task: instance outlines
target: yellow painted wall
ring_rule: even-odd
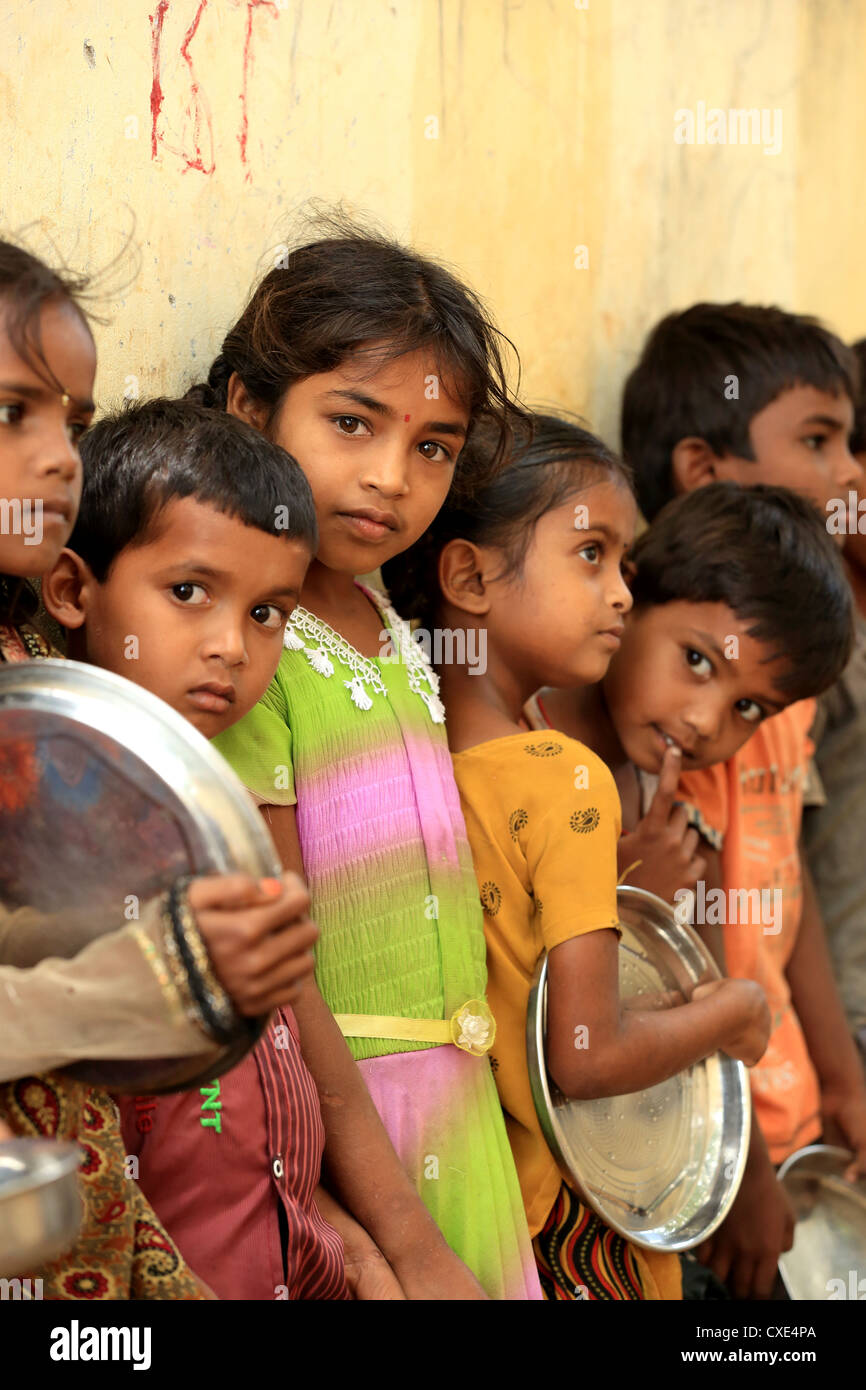
[[[118,399],[131,376],[143,392],[176,391],[205,370],[257,272],[271,265],[293,207],[310,196],[347,200],[456,266],[484,295],[522,354],[524,396],[583,412],[601,432],[615,438],[619,387],[647,328],[661,313],[699,298],[745,297],[821,314],[848,338],[866,332],[866,266],[859,220],[866,190],[866,0],[393,0],[36,0],[7,0],[0,13],[0,227],[14,231],[37,220],[28,243],[44,253],[49,235],[66,258],[90,268],[104,265],[116,253],[133,221],[140,261],[134,281],[108,308],[112,322],[98,330],[100,400]],[[782,150],[674,142],[676,110],[708,106],[782,110]],[[161,106],[152,149],[153,26],[161,10]],[[242,93],[246,85],[246,161],[242,160]],[[589,268],[574,267],[578,245],[588,247]]]

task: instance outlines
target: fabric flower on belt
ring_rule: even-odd
[[[483,1056],[489,1051],[493,1044],[496,1034],[495,1020],[485,1000],[474,999],[467,1002],[451,1016],[451,1024],[452,1040],[457,1047],[475,1056]]]

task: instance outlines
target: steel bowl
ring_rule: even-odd
[[[74,957],[91,939],[121,927],[180,876],[244,872],[257,877],[278,875],[282,867],[263,819],[227,762],[194,727],[153,694],[115,674],[73,661],[46,660],[7,665],[0,674],[0,904],[8,912],[29,907],[39,926],[7,935],[0,962],[26,967],[47,956]],[[201,1085],[236,1064],[260,1037],[267,1020],[242,1020],[218,1054],[204,1046],[206,1057],[83,1060],[66,1069],[78,1079],[124,1091],[155,1093]]]
[[[780,1255],[779,1268],[783,1283],[792,1300],[866,1299],[866,1180],[847,1181],[844,1175],[854,1156],[849,1150],[825,1145],[813,1145],[798,1150],[781,1165],[778,1176],[794,1207],[797,1219],[792,1250]]]
[[[75,1243],[83,1219],[77,1174],[82,1155],[75,1144],[18,1138],[0,1143],[0,1279],[9,1279],[26,1271],[33,1271],[60,1255]],[[1,1297],[39,1298],[42,1294],[25,1280],[17,1286],[4,1287]]]
[[[731,1208],[742,1178],[749,1144],[751,1109],[747,1074],[742,1064],[719,1052],[656,1086],[624,1095],[594,1100],[571,1100],[560,1093],[545,1065],[547,956],[540,960],[531,990],[527,1018],[527,1051],[533,1098],[545,1138],[561,1169],[584,1199],[609,1226],[640,1247],[669,1252],[685,1251],[698,1245],[717,1229]],[[620,926],[619,981],[621,999],[677,991],[688,1000],[696,986],[721,977],[712,956],[692,928],[677,921],[672,908],[652,893],[633,887],[619,887],[617,897]]]

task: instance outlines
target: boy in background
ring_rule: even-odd
[[[803,701],[766,720],[739,752],[721,766],[682,776],[680,791],[721,838],[721,854],[706,846],[708,880],[718,875],[725,890],[778,890],[783,908],[781,927],[773,936],[755,927],[725,928],[726,969],[763,983],[774,1010],[775,1028],[766,1054],[751,1076],[756,1119],[746,1175],[730,1217],[697,1255],[740,1297],[768,1296],[772,1291],[778,1255],[790,1245],[792,1213],[769,1165],[823,1135],[866,1153],[866,1085],[833,977],[820,911],[798,840],[803,805],[822,795],[808,786],[814,701]],[[856,361],[842,342],[813,319],[757,306],[701,304],[665,318],[654,328],[624,389],[621,445],[635,475],[640,506],[649,521],[670,498],[716,481],[781,485],[806,496],[827,518],[834,500],[856,485],[861,471],[848,449],[857,385]]]
[[[843,504],[827,522],[833,530],[841,523],[839,538],[844,541],[844,557],[857,608],[854,654],[841,678],[820,700],[811,735],[816,744],[815,760],[826,797],[825,805],[805,808],[803,837],[826,929],[836,980],[849,1024],[866,1065],[866,874],[863,861],[864,827],[866,823],[866,478],[862,476],[838,500]],[[859,378],[850,448],[862,471],[866,460],[866,339],[851,347],[858,360]]]

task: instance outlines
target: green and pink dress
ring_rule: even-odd
[[[316,948],[318,985],[335,1015],[399,1020],[460,1020],[452,1035],[458,1045],[347,1033],[347,1040],[395,1148],[444,1237],[494,1299],[542,1298],[518,1183],[494,1081],[487,1058],[461,1046],[484,1032],[485,944],[477,885],[443,725],[436,677],[409,631],[380,594],[364,589],[382,618],[384,655],[366,659],[324,622],[300,607],[292,614],[277,675],[259,705],[214,742],[261,803],[296,806],[300,842],[320,938]]]

